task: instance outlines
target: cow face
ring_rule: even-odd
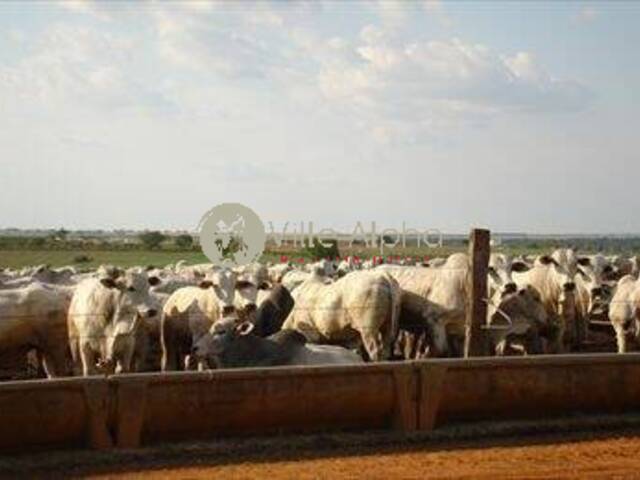
[[[108,371],[129,371],[131,359],[134,347],[136,331],[145,320],[156,316],[157,312],[156,305],[149,293],[149,285],[159,285],[160,280],[156,277],[148,277],[145,272],[137,270],[132,270],[119,274],[115,279],[111,276],[101,278],[101,284],[112,292],[112,306],[113,310],[110,324],[105,331],[106,341],[102,367]]]
[[[581,257],[577,259],[577,270],[581,281],[588,296],[588,313],[592,314],[599,313],[606,313],[612,289],[608,280],[615,272],[613,265],[603,256],[599,254],[588,257]]]
[[[517,286],[512,277],[512,272],[525,272],[530,268],[523,260],[513,260],[510,256],[502,254],[492,254],[490,258],[488,273],[489,299],[497,292],[502,296],[517,292]]]
[[[210,329],[208,333],[204,335],[194,344],[192,352],[197,359],[208,361],[212,358],[223,355],[226,350],[241,336],[249,335],[253,330],[254,324],[247,321],[242,322],[236,317],[232,318],[227,318],[215,323]]]
[[[240,316],[244,319],[252,319],[257,308],[258,290],[266,290],[270,289],[272,285],[269,279],[268,271],[262,264],[250,264],[236,269],[237,277],[235,288],[236,290],[235,303],[236,308]]]
[[[262,281],[262,285],[258,285],[258,280],[256,276],[252,274],[244,274],[239,276],[235,284],[236,294],[235,303],[237,311],[239,312],[241,316],[255,314],[258,291],[259,286],[264,289],[267,283]]]
[[[433,316],[426,314],[428,315],[422,315],[426,318],[427,332],[431,340],[433,348],[433,352],[430,352],[430,356],[437,357],[443,357],[447,355],[448,351],[448,339],[446,331],[446,322],[441,318],[434,318]]]
[[[114,291],[115,308],[115,318],[117,322],[127,317],[131,321],[136,314],[142,318],[152,318],[158,313],[154,302],[149,293],[149,287],[159,285],[161,281],[158,277],[148,277],[145,272],[135,270],[131,270],[121,274],[115,278],[111,276],[101,278],[102,285]]]
[[[533,336],[537,339],[540,332],[545,332],[548,328],[548,316],[538,292],[532,286],[527,286],[513,293],[503,296],[496,292],[489,305],[488,312],[488,324],[497,329],[492,332],[492,336],[501,351],[509,344],[515,340],[521,340]],[[527,353],[541,353],[540,348],[535,346],[536,351]]]
[[[220,307],[222,317],[228,317],[235,314],[235,296],[236,290],[237,274],[231,270],[227,269],[221,269],[212,272],[207,275],[206,279],[200,283],[200,288],[206,289],[210,289],[215,296]]]
[[[577,272],[577,263],[568,255],[563,250],[559,250],[550,255],[544,255],[537,258],[535,267],[546,267],[550,269],[552,282],[555,287],[559,289],[565,294],[574,294],[576,287],[575,280],[575,276]]]

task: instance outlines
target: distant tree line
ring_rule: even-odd
[[[158,231],[151,231],[140,233],[134,241],[112,240],[99,237],[79,238],[69,238],[68,232],[61,229],[47,236],[0,236],[0,249],[7,250],[112,250],[117,251],[142,250],[191,251],[198,251],[199,247],[191,235],[185,234],[170,236]]]

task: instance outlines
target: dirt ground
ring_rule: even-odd
[[[214,478],[235,479],[345,479],[364,478],[371,479],[410,478],[483,479],[509,478],[528,479],[553,478],[579,479],[626,478],[640,478],[640,437],[624,435],[605,438],[586,438],[564,442],[558,438],[547,438],[538,443],[524,445],[520,439],[502,439],[497,445],[490,442],[449,444],[432,447],[393,448],[371,450],[345,455],[334,453],[328,456],[318,456],[311,453],[303,454],[299,458],[286,460],[261,457],[219,465],[182,466],[141,471],[134,471],[87,477],[95,479],[122,478],[210,479]]]
[[[604,415],[576,415],[564,418],[451,424],[428,432],[405,433],[387,430],[275,435],[255,437],[230,437],[151,444],[139,448],[96,451],[88,449],[38,450],[23,450],[0,455],[0,479],[32,478],[151,479],[289,479],[432,479],[527,479],[556,478],[569,479],[640,478],[640,412]]]

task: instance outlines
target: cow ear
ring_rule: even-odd
[[[114,279],[109,277],[108,277],[100,279],[100,281],[104,287],[112,289],[117,287],[117,285]]]
[[[558,265],[557,263],[551,256],[547,255],[544,255],[538,258],[541,264],[546,265],[553,265],[557,266]]]
[[[591,279],[589,275],[584,272],[581,268],[578,268],[577,270],[578,274],[579,274],[587,281],[589,281]]]
[[[530,269],[528,265],[524,262],[518,261],[516,261],[512,263],[512,271],[515,272],[519,273],[528,271]]]
[[[578,257],[577,263],[582,266],[587,266],[591,265],[591,261],[589,257],[580,257],[579,259]]]
[[[212,282],[208,280],[202,280],[204,281],[200,282],[199,287],[202,289],[207,289],[213,287],[213,282]]]
[[[248,321],[245,321],[241,323],[236,327],[236,332],[240,335],[244,336],[250,334],[253,330],[255,326],[253,323]]]
[[[161,279],[156,276],[152,276],[148,278],[148,282],[150,286],[156,286],[160,284],[161,283]]]

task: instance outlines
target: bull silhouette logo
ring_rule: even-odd
[[[259,217],[250,209],[242,204],[234,203],[225,203],[217,206],[207,212],[201,220],[199,226],[200,242],[203,252],[213,264],[227,266],[238,266],[250,263],[256,260],[263,253],[266,237],[264,226]]]

